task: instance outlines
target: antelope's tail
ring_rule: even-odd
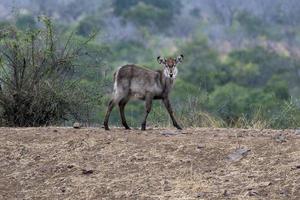
[[[116,94],[117,93],[118,85],[117,80],[118,80],[117,76],[118,77],[119,68],[114,72],[113,76],[113,80],[114,84],[113,89],[113,93]]]

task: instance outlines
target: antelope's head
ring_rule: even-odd
[[[184,56],[182,55],[181,55],[176,58],[170,58],[172,57],[165,59],[167,58],[161,58],[159,55],[157,58],[158,63],[163,65],[164,69],[163,70],[165,76],[172,79],[175,79],[177,75],[178,70],[177,69],[177,64],[182,62]]]

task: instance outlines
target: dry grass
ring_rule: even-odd
[[[96,128],[76,129],[51,127],[53,128],[18,128],[14,129],[6,128],[0,128],[0,199],[147,199],[168,199],[173,200],[182,199],[300,199],[300,137],[292,130],[285,131],[203,128],[187,129],[181,132],[173,130],[154,129],[143,132],[138,130],[126,131],[122,129],[114,129],[109,132]],[[226,156],[239,147],[246,147],[250,149],[250,153],[241,160],[236,162],[229,161]],[[287,142],[278,142],[273,138],[280,133]]]

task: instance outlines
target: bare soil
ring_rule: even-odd
[[[53,127],[47,128],[0,128],[0,199],[105,199],[109,200],[118,199],[148,200],[161,199],[179,200],[203,199],[300,199],[300,135],[294,130],[255,130],[199,128],[178,131],[171,129],[154,129],[145,131],[133,130],[128,131],[118,128],[114,128],[109,132],[99,128],[84,128],[80,129]],[[239,148],[248,149],[249,151],[237,157],[232,156]]]

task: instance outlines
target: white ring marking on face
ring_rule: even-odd
[[[173,75],[174,76],[170,77],[170,71],[168,67],[165,67],[163,71],[164,71],[164,75],[169,78],[174,79],[176,78],[178,71],[176,66],[173,71]]]

